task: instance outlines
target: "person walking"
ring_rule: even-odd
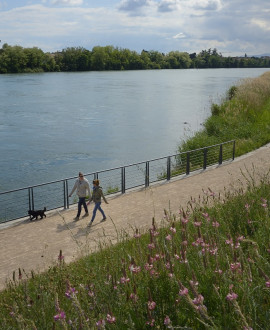
[[[101,207],[101,198],[103,198],[104,202],[107,204],[109,204],[104,196],[102,189],[103,188],[99,186],[99,180],[95,179],[97,180],[93,180],[93,190],[92,195],[87,205],[89,205],[92,200],[95,204],[93,211],[92,219],[88,225],[89,228],[92,224],[95,218],[97,210],[99,210],[101,213],[103,217],[101,221],[105,221],[106,220],[106,216],[102,208]]]
[[[85,212],[84,217],[89,215],[88,210],[85,199],[86,199],[87,194],[87,190],[89,194],[89,198],[91,198],[90,186],[88,180],[85,178],[84,177],[83,173],[79,172],[79,178],[76,180],[73,188],[69,195],[70,198],[76,189],[78,190],[76,192],[79,198],[78,204],[78,208],[77,215],[74,219],[75,220],[79,220],[80,215],[82,206],[84,207]]]

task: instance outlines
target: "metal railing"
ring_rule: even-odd
[[[235,154],[235,140],[227,142],[160,158],[150,160],[138,163],[91,173],[84,174],[91,184],[93,179],[99,179],[105,195],[116,193],[125,193],[127,190],[138,187],[147,187],[152,183],[164,180],[169,180],[173,177],[191,174],[189,173],[201,169],[205,169],[209,166],[217,164],[221,164],[225,161],[234,160]],[[22,218],[28,216],[28,210],[41,209],[45,207],[49,210],[60,208],[68,209],[70,205],[77,202],[76,196],[70,201],[68,195],[73,186],[75,177],[64,179],[9,191],[0,192],[0,223]]]

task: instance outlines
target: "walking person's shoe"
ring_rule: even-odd
[[[89,216],[89,213],[87,212],[82,216],[85,217]]]
[[[106,221],[107,218],[105,217],[100,221],[102,222]]]
[[[78,221],[79,220],[79,216],[76,216],[74,219],[74,221]]]
[[[90,222],[87,226],[89,229],[91,227],[93,222],[91,220]]]

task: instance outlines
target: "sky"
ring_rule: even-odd
[[[192,53],[215,48],[224,56],[262,55],[266,54],[270,55],[270,0],[124,0],[0,0],[0,49],[4,43],[26,47],[37,47],[46,52],[60,51],[68,47],[82,47],[92,51],[93,47],[110,45],[120,48],[126,48],[139,53],[143,50],[152,50],[167,53],[171,51],[178,51]]]

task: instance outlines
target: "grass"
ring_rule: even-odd
[[[58,259],[45,273],[38,274],[33,271],[27,275],[22,268],[14,274],[13,279],[0,294],[0,329],[166,329],[268,329],[270,317],[270,215],[270,179],[268,175],[260,179],[259,185],[251,174],[243,177],[243,185],[235,192],[226,191],[221,195],[209,189],[196,199],[191,199],[186,210],[180,209],[178,215],[165,210],[162,224],[158,227],[154,218],[150,229],[144,233],[135,227],[132,238],[126,232],[116,233],[119,242],[115,244],[105,240],[100,242],[99,251],[70,264],[65,263],[64,251],[60,251]],[[222,104],[213,106],[213,115],[206,121],[204,130],[185,142],[180,148],[194,149],[233,138],[237,139],[237,155],[269,142],[269,110],[270,104],[269,73],[257,79],[245,82],[244,87],[240,86],[230,92],[229,98]]]
[[[256,149],[270,142],[270,71],[257,78],[253,79],[246,79],[242,81],[236,86],[232,86],[223,100],[220,105],[216,104],[211,105],[212,114],[205,122],[202,130],[187,138],[179,147],[179,152],[197,149],[203,147],[220,143],[231,140],[236,140],[236,157]]]

